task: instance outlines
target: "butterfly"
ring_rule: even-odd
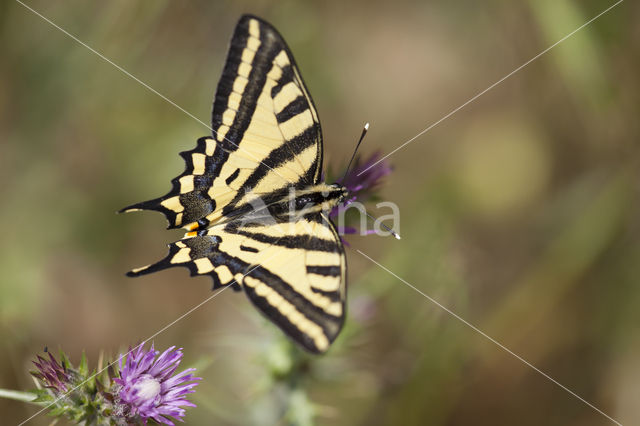
[[[163,213],[169,223],[168,229],[183,227],[188,231],[182,239],[169,245],[169,254],[157,263],[130,271],[127,275],[134,277],[173,267],[187,267],[192,275],[208,275],[213,278],[213,290],[227,286],[244,292],[255,307],[294,341],[312,353],[324,353],[340,333],[345,317],[346,287],[346,264],[343,243],[328,213],[346,199],[349,190],[339,184],[327,184],[322,181],[323,141],[318,115],[290,50],[281,36],[272,25],[254,16],[244,14],[236,25],[213,103],[212,122],[212,137],[201,137],[194,149],[180,153],[186,164],[184,172],[172,180],[172,190],[164,196],[126,207],[120,211],[152,210]]]

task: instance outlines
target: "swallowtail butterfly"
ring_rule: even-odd
[[[183,227],[188,231],[183,239],[169,245],[169,254],[157,263],[130,271],[128,276],[138,276],[177,266],[187,267],[193,275],[210,275],[214,280],[214,289],[230,285],[244,292],[257,309],[295,341],[310,352],[321,353],[327,350],[340,331],[345,318],[345,258],[343,245],[335,227],[329,219],[328,212],[347,197],[347,190],[339,184],[328,185],[322,181],[323,141],[318,115],[289,48],[273,26],[257,17],[245,15],[237,22],[213,104],[212,137],[200,137],[195,148],[180,154],[186,162],[186,170],[172,181],[172,190],[165,196],[126,207],[120,211],[152,210],[164,213],[171,228]]]

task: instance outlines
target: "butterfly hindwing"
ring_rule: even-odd
[[[346,295],[345,278],[345,259],[342,244],[331,222],[324,215],[316,214],[286,226],[284,230],[276,224],[264,229],[246,231],[253,233],[252,238],[267,240],[274,237],[281,239],[272,246],[271,255],[267,249],[262,257],[264,261],[261,266],[250,272],[243,280],[243,289],[255,306],[288,335],[308,350],[315,353],[325,352],[340,332],[344,320]]]
[[[185,172],[172,180],[172,190],[162,197],[130,206],[121,211],[154,210],[164,213],[171,228],[184,227],[190,230],[201,229],[224,218],[230,218],[243,212],[256,197],[267,200],[286,190],[290,186],[302,188],[319,182],[322,162],[322,137],[317,113],[288,47],[283,39],[271,25],[253,16],[244,15],[237,24],[213,104],[212,125],[213,137],[200,138],[195,149],[181,153],[186,163]]]
[[[210,275],[213,279],[215,288],[236,283],[241,284],[248,297],[256,307],[289,336],[308,350],[315,353],[324,352],[339,333],[343,323],[345,311],[345,259],[342,245],[333,225],[323,213],[316,213],[301,218],[295,222],[248,222],[237,220],[188,234],[184,239],[170,245],[169,254],[158,263],[132,271],[130,275],[135,276],[177,266],[187,267],[193,275]]]

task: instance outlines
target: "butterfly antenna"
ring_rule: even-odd
[[[354,160],[359,147],[363,140],[369,128],[369,122],[365,123],[365,124],[360,137],[350,160],[343,176],[340,182],[343,182],[347,175]]]
[[[399,234],[389,227],[383,223],[380,223],[382,227],[386,230],[398,240],[402,239],[401,238]],[[367,216],[375,222],[379,219],[371,215],[367,212],[365,212],[366,216]]]

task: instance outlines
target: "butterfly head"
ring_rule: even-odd
[[[335,183],[330,185],[326,185],[326,189],[322,193],[325,203],[328,203],[332,205],[336,205],[340,204],[348,198],[350,193],[347,188],[338,183]]]

